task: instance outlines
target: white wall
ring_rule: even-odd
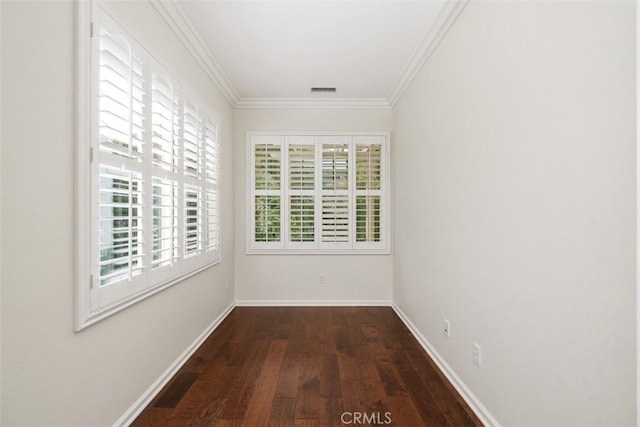
[[[635,105],[635,5],[631,2],[495,2],[471,1],[394,110],[394,150],[395,180],[394,299],[470,389],[503,425],[629,425],[635,424]],[[472,342],[482,345],[483,364],[480,368],[472,364]],[[445,316],[451,321],[452,338],[445,339],[441,330]]]
[[[233,241],[231,108],[148,2],[114,2],[113,7],[125,22],[136,23],[135,35],[176,75],[188,81],[199,94],[209,100],[222,117],[222,171],[223,262],[77,334],[73,331],[74,142],[74,8],[71,2],[46,2],[2,2],[1,41],[2,181],[2,304],[1,308],[2,362],[2,425],[47,425],[111,425],[233,300],[233,289],[225,289],[225,279],[233,280]]]
[[[246,131],[262,131],[267,130],[280,131],[297,130],[320,131],[355,131],[364,130],[389,131],[392,123],[391,110],[383,109],[241,109],[233,112],[235,205],[236,219],[235,226],[236,300],[244,301],[391,301],[392,259],[390,255],[246,255],[245,221]],[[325,275],[325,285],[318,285],[320,273]],[[393,146],[393,134],[390,141]]]

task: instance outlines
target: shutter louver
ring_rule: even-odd
[[[315,204],[313,196],[297,196],[291,195],[289,201],[290,242],[315,242]]]
[[[255,147],[255,190],[279,190],[281,178],[281,146],[273,144],[256,144]]]
[[[356,207],[356,242],[381,242],[381,176],[382,172],[381,165],[381,155],[382,147],[381,143],[356,143],[355,147],[356,157]]]
[[[326,142],[322,142],[322,157],[321,161],[322,167],[322,188],[321,247],[328,248],[342,248],[351,249],[350,226],[349,166],[349,158],[350,152],[348,142],[340,143],[330,142],[334,140],[345,140],[341,138],[328,138]]]
[[[202,202],[201,189],[196,187],[186,187],[184,193],[184,197],[185,211],[184,215],[185,221],[185,237],[184,252],[185,256],[192,256],[198,254],[202,248],[202,223],[201,210]]]
[[[344,195],[340,196],[329,196],[325,195],[322,199],[322,243],[349,243],[349,203],[348,196]]]
[[[280,212],[280,196],[271,196],[255,195],[255,241],[268,243],[271,242],[280,242],[281,221]]]
[[[152,144],[153,166],[174,173],[178,171],[179,149],[178,141],[180,131],[179,98],[171,83],[157,74],[153,72],[152,87]]]
[[[358,195],[356,198],[356,242],[379,242],[381,237],[380,234],[380,196],[362,196]]]
[[[201,154],[201,149],[200,122],[196,108],[186,102],[184,108],[183,131],[183,169],[185,175],[200,180],[202,171]]]
[[[142,63],[135,55],[131,47],[123,37],[114,35],[101,27],[99,45],[99,131],[101,151],[139,161],[141,160],[143,145],[144,113],[144,71]]]
[[[139,173],[113,168],[102,165],[100,169],[99,204],[100,226],[99,230],[100,252],[100,286],[105,286],[118,281],[125,280],[131,281],[133,277],[139,275],[143,269],[142,256],[142,179]]]
[[[380,144],[356,144],[356,190],[381,190],[381,152],[382,148]]]
[[[212,251],[216,250],[220,247],[219,238],[219,230],[218,225],[219,221],[218,186],[219,156],[218,149],[218,142],[217,127],[206,121],[204,134],[205,140],[205,165],[206,183],[207,187],[206,192],[206,216],[207,220],[206,251]]]
[[[315,243],[315,176],[316,172],[315,144],[302,144],[290,143],[288,147],[288,208],[289,236],[288,241],[304,248],[303,244]]]
[[[175,181],[158,178],[153,178],[152,203],[152,232],[153,236],[152,241],[152,268],[156,269],[162,267],[170,266],[176,263],[178,259],[178,187]]]
[[[207,229],[207,237],[206,250],[210,251],[218,249],[219,245],[218,215],[218,206],[217,191],[210,189],[206,189],[206,205]]]
[[[259,243],[266,247],[281,247],[282,240],[282,193],[283,187],[281,183],[282,177],[282,153],[281,144],[269,143],[256,143],[253,147],[254,175],[253,184],[254,226],[253,230],[254,241]]]
[[[348,190],[348,164],[349,148],[347,144],[332,144],[324,143],[322,146],[322,166],[323,190]]]
[[[297,145],[291,144],[289,147],[289,189],[299,191],[310,190],[314,190],[315,176],[315,147],[312,145]]]
[[[205,162],[206,180],[208,184],[218,185],[218,143],[217,128],[210,123],[206,123],[205,128]]]

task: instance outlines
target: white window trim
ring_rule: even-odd
[[[245,182],[246,186],[245,197],[245,235],[246,255],[361,255],[374,254],[385,255],[391,253],[392,230],[391,205],[391,189],[390,132],[370,131],[247,131],[245,147],[246,166]],[[381,192],[380,227],[383,238],[383,248],[368,248],[366,243],[358,243],[351,238],[352,247],[331,249],[321,248],[320,237],[320,226],[316,219],[315,234],[318,248],[295,247],[287,244],[288,224],[288,218],[285,199],[289,193],[285,184],[277,191],[281,197],[281,210],[283,218],[281,222],[281,241],[272,246],[260,248],[260,243],[253,242],[255,230],[253,226],[254,204],[253,190],[254,184],[254,157],[252,147],[252,140],[253,136],[272,136],[281,138],[282,149],[281,154],[282,167],[281,174],[286,174],[288,170],[287,166],[288,158],[286,151],[287,143],[285,138],[294,136],[335,137],[379,136],[385,137],[382,147],[383,152],[381,181],[383,188]],[[316,153],[316,182],[321,183],[321,153]],[[354,195],[350,199],[350,205],[355,205],[354,178],[355,174],[349,173],[349,191]],[[349,224],[351,237],[355,232],[355,214]],[[354,170],[355,156],[349,156],[350,165],[349,170]],[[315,204],[316,210],[321,209],[321,199],[316,196]],[[316,194],[321,194],[321,189],[316,189]],[[354,206],[350,206],[350,212],[354,212]]]
[[[186,261],[182,267],[180,275],[153,285],[105,307],[92,309],[92,287],[99,285],[99,278],[93,276],[95,269],[94,251],[92,247],[92,200],[94,193],[92,186],[92,151],[100,148],[95,146],[93,104],[95,100],[93,94],[93,56],[92,46],[94,33],[92,8],[96,3],[113,19],[118,20],[101,1],[76,1],[76,86],[75,109],[76,126],[75,145],[75,224],[74,313],[74,330],[78,332],[130,306],[221,262],[222,258],[222,219],[220,202],[222,197],[221,190],[222,175],[221,170],[220,145],[221,138],[220,117],[210,109],[206,103],[200,102],[199,107],[205,111],[209,120],[217,129],[218,148],[217,181],[215,188],[217,194],[216,205],[218,218],[217,227],[218,250],[208,253],[206,261],[197,263]],[[200,100],[189,87],[182,87],[183,93],[191,99]]]

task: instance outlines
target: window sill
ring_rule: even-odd
[[[83,318],[76,319],[75,332],[79,332],[129,307],[166,289],[207,269],[221,262],[221,257],[191,270],[180,276],[133,295],[111,305],[89,313]]]
[[[390,255],[391,253],[390,249],[348,250],[268,250],[248,249],[246,251],[246,255]]]

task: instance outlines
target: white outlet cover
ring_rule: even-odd
[[[481,366],[482,361],[481,348],[477,343],[473,343],[473,361],[476,365]]]

